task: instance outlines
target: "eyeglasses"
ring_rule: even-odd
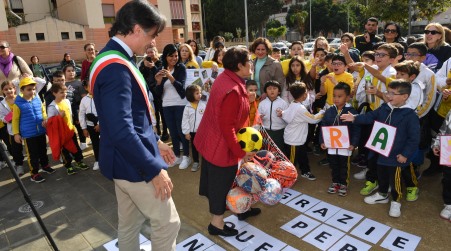
[[[87,51],[94,51],[96,49],[92,48],[88,48]]]
[[[6,48],[10,48],[7,46],[2,46],[4,45],[0,46],[0,50],[1,48],[2,50]]]
[[[342,62],[334,62],[330,65],[335,66],[341,66],[346,65]]]
[[[383,58],[384,57],[389,55],[385,53],[375,53],[374,56],[379,58]]]
[[[384,33],[397,33],[397,30],[395,29],[386,29],[385,28]]]
[[[414,57],[423,56],[421,54],[413,53],[404,53],[404,57]]]
[[[441,32],[434,30],[424,30],[424,34],[428,35],[429,34],[436,35],[437,34],[441,34]]]
[[[385,91],[384,93],[387,97],[391,97],[401,95],[405,95],[402,93],[397,93]]]

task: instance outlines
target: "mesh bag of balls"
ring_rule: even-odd
[[[275,205],[282,199],[284,191],[293,186],[297,179],[297,170],[291,162],[284,160],[278,160],[272,152],[265,150],[259,150],[261,146],[262,137],[258,130],[251,127],[241,128],[237,135],[238,139],[244,151],[256,151],[256,154],[252,161],[243,163],[240,167],[237,173],[234,186],[228,193],[226,201],[227,206],[233,213],[243,213],[249,210],[251,205],[259,201],[268,205]],[[252,144],[254,149],[245,148]]]

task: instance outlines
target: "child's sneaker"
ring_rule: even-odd
[[[400,212],[401,207],[401,203],[394,201],[392,201],[391,204],[389,212],[389,216],[393,217],[397,217],[396,218],[401,216],[401,210]]]
[[[316,177],[312,174],[310,173],[312,172],[308,172],[301,175],[301,176],[307,179],[312,181],[316,180]]]
[[[16,167],[16,172],[18,175],[20,177],[24,175],[24,171],[23,166],[19,165],[17,166]]]
[[[81,162],[75,162],[75,164],[74,164],[76,168],[78,168],[82,170],[86,170],[89,169],[89,166],[84,163],[85,162],[79,161]]]
[[[191,168],[191,171],[194,172],[198,171],[199,167],[199,163],[198,162],[194,162]]]
[[[35,182],[36,183],[40,183],[45,181],[45,180],[39,173],[37,174],[32,174],[31,178],[30,180]]]
[[[451,220],[451,205],[445,205],[444,209],[441,211],[440,216],[442,218],[446,220]]]
[[[339,191],[339,186],[341,186],[337,183],[332,183],[328,189],[328,193],[333,194],[337,193],[338,189]]]
[[[385,195],[378,192],[370,196],[366,197],[365,196],[364,202],[368,204],[374,204],[379,203],[383,204],[388,203],[389,199],[388,198],[388,194],[385,194]]]
[[[93,170],[96,170],[94,171],[99,170],[99,165],[97,161],[96,161],[93,166]]]
[[[369,181],[366,181],[365,186],[360,190],[360,194],[365,196],[369,195],[373,192],[378,188],[378,183],[377,181],[373,182]]]
[[[186,156],[184,156],[183,155],[182,160],[179,166],[179,169],[184,169],[188,168],[188,167],[191,163],[191,161],[190,157]]]
[[[416,201],[418,199],[418,195],[419,191],[418,187],[407,187],[407,191],[406,200],[410,202]]]
[[[344,197],[345,196],[347,195],[347,190],[348,192],[347,186],[343,184],[340,184],[340,186],[338,192],[339,195]]]
[[[364,180],[366,178],[366,174],[368,170],[368,168],[363,168],[362,171],[359,172],[354,174],[354,178],[358,180]]]
[[[47,173],[50,174],[54,173],[56,170],[52,168],[48,165],[49,166],[43,167],[42,166],[42,170]]]
[[[359,162],[358,162],[357,166],[362,168],[366,168],[367,166],[367,160],[365,159],[363,159]]]
[[[69,166],[71,167],[66,167],[67,169],[66,168],[67,175],[72,175],[77,173],[77,171],[73,168],[75,167]]]

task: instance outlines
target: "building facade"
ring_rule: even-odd
[[[84,44],[92,42],[96,44],[96,49],[101,49],[109,39],[108,33],[115,18],[115,14],[128,0],[0,0],[0,40],[8,41],[14,54],[21,56],[28,62],[32,55],[37,55],[42,63],[53,63],[62,61],[64,52],[70,53],[73,59],[81,62],[85,56],[83,49]],[[152,4],[156,6],[167,19],[167,24],[165,29],[156,40],[159,51],[168,43],[182,43],[189,39],[203,40],[201,0],[147,0]],[[8,25],[8,21],[18,23],[18,25]]]

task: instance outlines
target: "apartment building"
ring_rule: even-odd
[[[83,60],[85,56],[83,50],[84,44],[91,42],[95,43],[97,48],[101,49],[109,39],[108,32],[115,19],[115,14],[128,0],[0,0],[0,40],[5,40],[9,42],[13,52],[28,61],[32,55],[37,55],[42,63],[50,63],[62,61],[64,53],[68,52],[77,61]],[[156,6],[167,19],[167,26],[157,39],[157,46],[160,51],[167,43],[182,42],[192,38],[203,42],[202,15],[201,0],[147,0],[152,4]],[[20,24],[16,26],[8,26],[9,19]]]

